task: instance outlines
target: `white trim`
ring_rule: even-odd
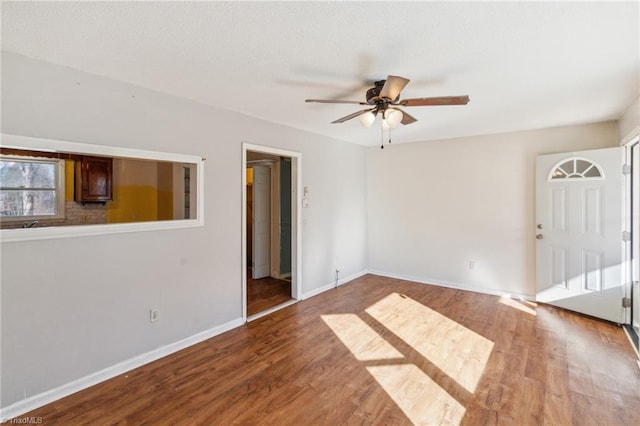
[[[112,378],[159,359],[243,325],[244,321],[239,318],[228,322],[167,345],[134,357],[73,381],[17,402],[1,409],[0,422],[16,417],[52,402]]]
[[[246,203],[246,183],[247,151],[251,151],[292,158],[291,174],[294,196],[292,196],[292,263],[291,280],[292,284],[291,293],[292,299],[301,300],[302,288],[302,195],[302,154],[298,152],[243,142],[242,151],[241,207],[242,211],[241,220],[241,239],[242,303],[242,319],[247,322],[247,308],[246,303],[247,291],[246,287],[247,279],[247,265],[246,222],[247,218]]]
[[[277,163],[275,162],[277,161],[270,159],[266,159],[262,160],[256,160],[246,161],[247,168],[251,166],[251,167],[256,166],[263,166],[270,167]]]
[[[368,274],[409,281],[424,284],[473,292],[483,294],[498,296],[507,296],[524,299],[530,301],[535,301],[535,296],[517,293],[511,293],[499,290],[484,288],[473,287],[468,285],[450,282],[434,279],[425,279],[409,275],[393,273],[377,270],[364,270],[338,281],[338,286],[341,286],[351,281]],[[335,283],[331,283],[304,293],[302,300],[305,300],[335,288]]]
[[[108,156],[196,164],[196,178],[197,194],[196,203],[197,215],[196,219],[165,221],[89,225],[38,227],[27,229],[6,229],[0,230],[0,239],[2,243],[9,242],[78,237],[135,232],[188,228],[204,226],[204,158],[198,156],[149,151],[135,149],[79,143],[6,134],[1,134],[1,145],[8,148],[45,151]]]
[[[197,160],[203,160],[200,156],[152,151],[121,147],[73,142],[51,139],[38,138],[2,133],[1,147],[28,150],[34,150],[46,152],[60,152],[78,154],[104,156],[111,156],[174,162],[193,163]]]
[[[278,277],[280,274],[280,247],[281,243],[280,214],[281,189],[280,174],[280,162],[273,162],[270,167],[271,176],[270,195],[270,232],[271,239],[269,243],[270,249],[270,277]]]
[[[47,227],[37,227],[26,229],[21,228],[0,230],[0,240],[2,244],[11,242],[41,240],[63,238],[81,237],[147,231],[151,231],[200,227],[204,225],[203,221],[199,219],[195,220],[178,220],[158,222],[141,222],[116,224],[94,225],[55,226]]]
[[[624,146],[633,142],[635,138],[637,138],[640,134],[640,126],[637,126],[634,128],[621,139],[620,146]]]
[[[633,214],[632,208],[633,194],[632,175],[628,174],[623,177],[623,231],[628,233],[632,237],[627,241],[623,241],[623,293],[623,297],[629,297],[633,302],[633,256],[632,258],[633,236],[632,228]],[[624,149],[624,164],[633,168],[631,163],[632,155],[632,150],[635,145],[640,143],[639,126],[626,136],[626,138],[622,140],[621,145]],[[622,324],[633,324],[632,311],[631,307],[623,308],[623,313]]]
[[[368,273],[381,276],[415,282],[422,284],[432,285],[436,286],[461,290],[477,293],[498,296],[508,296],[516,298],[520,298],[529,301],[535,302],[535,296],[518,293],[512,293],[500,290],[481,287],[470,286],[465,284],[455,283],[434,279],[426,279],[408,275],[392,273],[378,270],[369,270]]]
[[[302,301],[330,290],[336,288],[336,282],[331,283],[307,292],[302,294]],[[341,286],[347,283],[365,275],[369,273],[366,269],[357,273],[339,280],[338,281],[337,286]]]
[[[632,288],[632,200],[633,196],[632,191],[632,178],[631,173],[623,175],[623,205],[622,209],[623,219],[623,237],[622,241],[623,247],[623,259],[622,272],[624,297],[630,297]],[[631,164],[633,140],[623,145],[624,151],[624,166],[629,166],[630,171],[632,166]],[[631,308],[623,308],[623,315],[622,324],[630,324],[631,318]],[[625,233],[629,235],[629,239],[624,238]]]
[[[241,192],[241,201],[242,205],[241,210],[241,248],[242,252],[241,259],[241,313],[242,320],[246,322],[247,316],[247,287],[246,283],[247,277],[247,214],[246,206],[247,200],[247,151],[243,145],[241,156],[242,165]]]

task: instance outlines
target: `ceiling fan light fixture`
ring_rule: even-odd
[[[305,102],[351,104],[367,106],[369,109],[357,111],[331,122],[332,124],[343,123],[358,117],[365,129],[371,127],[375,121],[376,114],[380,113],[382,122],[380,127],[383,134],[396,127],[400,124],[407,125],[414,123],[418,120],[410,114],[399,109],[401,107],[434,106],[467,105],[469,101],[469,95],[414,98],[400,100],[400,93],[409,82],[409,79],[398,76],[389,75],[386,80],[374,81],[374,87],[368,89],[366,93],[366,101],[332,99],[306,99]]]
[[[387,124],[390,128],[395,128],[399,125],[403,118],[403,114],[402,111],[392,108],[388,108],[385,112],[384,117]]]
[[[359,119],[362,124],[365,128],[369,128],[373,123],[375,120],[375,116],[372,111],[367,111],[359,116]]]

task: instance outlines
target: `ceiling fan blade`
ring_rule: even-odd
[[[469,96],[465,95],[463,96],[457,96],[435,97],[424,98],[404,99],[398,102],[398,105],[407,106],[431,106],[454,105],[466,105],[470,101]]]
[[[367,109],[350,114],[344,117],[338,119],[332,122],[331,124],[342,123],[357,117],[367,112],[376,110],[376,108],[370,108],[372,109]]]
[[[306,99],[305,102],[326,103],[334,103],[349,104],[368,105],[366,104],[368,103],[359,101],[341,100],[334,100],[314,99]]]
[[[403,117],[401,121],[401,124],[406,125],[411,124],[417,121],[417,119],[409,114],[403,110],[399,110],[403,113]]]
[[[386,80],[386,81],[381,90],[379,96],[381,98],[385,98],[389,99],[393,101],[397,98],[404,87],[408,84],[410,80],[402,77],[389,75]]]

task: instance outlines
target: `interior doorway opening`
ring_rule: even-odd
[[[243,318],[249,321],[260,317],[297,301],[300,296],[300,219],[299,204],[300,168],[301,158],[299,153],[247,144],[243,144],[243,278]]]

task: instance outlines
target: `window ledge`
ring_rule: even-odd
[[[204,226],[204,222],[200,220],[188,219],[190,220],[181,220],[127,223],[117,224],[82,225],[41,227],[31,228],[26,228],[6,229],[0,230],[0,243],[42,240],[81,237],[147,231],[153,231],[168,230],[200,227]]]

